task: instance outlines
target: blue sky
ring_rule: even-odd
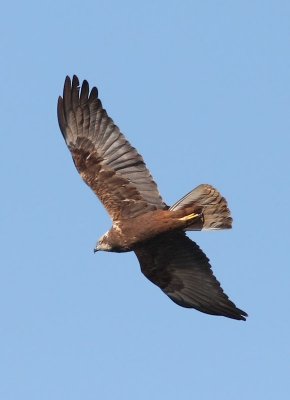
[[[150,399],[284,399],[289,397],[290,324],[289,307],[289,195],[289,124],[290,4],[286,1],[121,1],[61,1],[55,2],[6,2],[1,9],[0,39],[1,57],[1,183],[0,352],[0,397],[5,400]],[[250,315],[246,323],[206,315],[178,307],[142,275],[135,254],[93,254],[94,243],[110,226],[110,220],[101,204],[77,174],[59,130],[56,117],[56,103],[66,75],[73,73],[97,86],[104,106],[131,142],[143,154],[165,200],[171,204],[200,183],[212,183],[227,197],[234,219],[233,231],[189,234],[210,257],[215,274],[228,295]]]

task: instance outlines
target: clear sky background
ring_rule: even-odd
[[[289,131],[290,1],[73,1],[28,1],[5,2],[1,8],[0,41],[1,183],[0,350],[0,398],[4,400],[151,399],[288,399],[290,391],[289,212],[290,183],[289,152]],[[234,219],[233,231],[189,234],[210,257],[215,274],[226,292],[238,306],[249,313],[248,322],[242,322],[207,315],[177,306],[143,276],[133,253],[123,254],[93,253],[95,242],[110,226],[110,220],[101,204],[77,174],[58,127],[56,112],[57,97],[61,94],[65,75],[74,73],[98,87],[104,106],[134,146],[142,153],[166,201],[171,204],[200,183],[210,183],[217,187],[228,200]]]

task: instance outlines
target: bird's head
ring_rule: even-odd
[[[110,243],[109,242],[108,236],[108,232],[102,236],[98,241],[94,250],[94,254],[95,253],[98,251],[111,251],[112,249],[112,247]]]

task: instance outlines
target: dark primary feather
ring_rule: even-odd
[[[75,75],[71,81],[67,76],[64,86],[63,98],[59,97],[58,106],[58,120],[61,131],[71,153],[76,167],[84,180],[93,190],[103,203],[113,220],[118,220],[122,218],[131,218],[155,209],[161,209],[166,207],[159,193],[158,188],[144,162],[143,158],[130,144],[103,108],[101,102],[98,98],[98,91],[94,86],[90,93],[88,82],[84,80],[80,92],[78,79]]]
[[[223,316],[239,320],[244,320],[247,315],[244,311],[238,309],[223,291],[219,283],[213,274],[207,257],[198,246],[186,236],[184,232],[174,232],[161,235],[140,245],[135,251],[140,263],[141,269],[144,275],[155,284],[176,303],[181,306],[189,308],[194,308],[204,313]]]

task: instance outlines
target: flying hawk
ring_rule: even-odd
[[[215,188],[207,184],[200,185],[169,208],[163,200],[154,181],[141,156],[129,143],[102,106],[96,86],[89,90],[89,83],[84,79],[80,90],[79,79],[74,75],[72,80],[67,76],[64,85],[63,96],[58,99],[58,119],[61,132],[70,151],[75,165],[82,178],[101,200],[113,221],[112,228],[100,238],[94,251],[128,252],[134,251],[139,261],[143,274],[163,291],[169,298],[182,307],[193,308],[210,315],[219,315],[238,320],[245,320],[247,314],[236,306],[223,291],[219,283],[212,272],[209,260],[196,243],[186,236],[186,231],[231,229],[232,220],[226,201]]]

